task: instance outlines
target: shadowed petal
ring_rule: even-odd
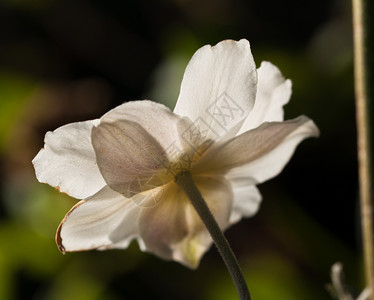
[[[95,153],[91,143],[91,131],[93,126],[99,122],[99,120],[91,120],[93,121],[80,122],[68,124],[46,134],[44,147],[33,160],[36,176],[39,181],[46,183],[75,198],[82,199],[91,196],[101,189],[106,184],[97,166],[96,162]]]
[[[252,110],[244,122],[237,135],[257,127],[264,122],[272,122],[283,121],[284,115],[283,106],[288,103],[292,93],[292,85],[291,81],[284,78],[278,68],[269,62],[262,62],[260,67],[258,70],[258,79],[256,99]]]
[[[104,188],[90,198],[81,201],[72,208],[67,214],[58,229],[56,236],[56,241],[59,247],[62,252],[112,248],[126,248],[133,238],[137,236],[138,231],[137,220],[141,207],[131,200],[105,186]]]
[[[148,250],[166,259],[172,259],[192,268],[197,267],[202,256],[212,243],[210,236],[205,227],[184,193],[175,183],[171,183],[165,187],[164,193],[164,197],[156,207],[142,210],[139,220],[139,224],[140,234]],[[232,202],[232,193],[230,184],[224,178],[195,177],[194,180],[221,228],[224,229],[228,226]]]
[[[191,146],[188,144],[184,133],[192,126],[192,122],[187,118],[183,118],[175,114],[167,107],[161,104],[146,100],[140,101],[133,101],[125,103],[113,109],[104,115],[101,119],[101,124],[106,123],[111,123],[123,120],[124,121],[130,121],[139,124],[149,135],[153,137],[165,152],[170,161],[176,160],[188,149],[185,149]]]
[[[256,89],[257,77],[255,64],[251,52],[249,42],[245,40],[236,41],[230,40],[226,40],[219,43],[214,47],[207,45],[199,49],[192,57],[185,71],[178,100],[174,112],[182,116],[186,116],[191,119],[204,135],[205,140],[214,140],[232,130],[235,134],[253,106],[256,93]]]
[[[141,126],[133,121],[118,120],[111,123],[102,123],[97,127],[93,128],[92,133],[92,142],[95,150],[98,166],[107,184],[114,190],[129,198],[140,192],[152,189],[163,184],[172,179],[167,176],[165,172],[165,168],[169,163],[167,156],[160,144]]]
[[[298,144],[307,137],[318,136],[319,132],[313,121],[304,116],[295,119],[282,122],[265,123],[253,130],[244,133],[226,142],[209,149],[205,156],[193,166],[193,172],[214,174],[215,173],[227,172],[238,167],[246,168],[247,176],[253,179],[253,184],[262,182],[278,174],[289,160]]]
[[[142,212],[139,220],[140,234],[148,250],[166,259],[170,259],[172,255],[171,245],[176,243],[183,239],[188,233],[188,225],[186,222],[186,208],[189,204],[182,190],[179,189],[173,182],[165,186],[164,193],[165,197],[159,202],[157,206],[149,208],[145,208]]]

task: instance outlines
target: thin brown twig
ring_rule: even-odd
[[[354,52],[355,93],[356,99],[356,119],[357,125],[358,147],[359,176],[360,192],[360,202],[362,226],[363,246],[365,270],[366,283],[372,292],[370,300],[374,300],[374,253],[372,212],[373,200],[372,187],[373,181],[371,168],[372,168],[370,123],[369,90],[368,80],[367,59],[369,54],[367,50],[367,36],[365,15],[364,8],[365,0],[352,0],[353,16]]]

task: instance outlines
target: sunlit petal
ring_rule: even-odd
[[[46,183],[75,198],[82,199],[91,196],[101,189],[106,184],[97,166],[96,162],[95,153],[91,143],[91,129],[100,120],[91,120],[93,121],[80,122],[68,124],[46,134],[44,147],[33,160],[36,176],[39,181]]]
[[[239,134],[257,127],[265,122],[270,122],[283,121],[284,115],[283,106],[288,103],[292,93],[292,85],[291,81],[284,78],[278,68],[269,62],[262,62],[260,67],[258,70],[258,79],[256,99],[252,110],[244,122],[238,133]]]
[[[138,231],[137,220],[141,207],[135,202],[112,190],[106,186],[90,198],[81,201],[69,211],[60,225],[56,235],[56,240],[59,247],[62,252],[69,251],[78,251],[96,249],[127,247],[131,240],[137,236]]]
[[[173,259],[180,262],[185,265],[193,268],[197,266],[202,256],[212,243],[211,239],[202,222],[182,190],[174,183],[170,183],[164,190],[164,197],[157,206],[147,209],[143,209],[140,216],[139,221],[140,234],[148,250],[166,259]],[[228,226],[232,202],[232,194],[231,187],[227,181],[222,178],[196,177],[195,181],[203,196],[221,228],[224,229]]]
[[[278,174],[289,160],[298,144],[304,139],[308,137],[317,136],[319,132],[313,121],[304,116],[283,122],[277,122],[265,123],[253,130],[244,133],[224,143],[209,149],[205,156],[193,166],[193,172],[210,174],[227,172],[232,169],[245,166],[248,172],[248,176],[254,179],[254,183],[262,182]]]
[[[219,43],[214,47],[207,45],[199,49],[194,55],[190,61],[185,71],[178,100],[174,112],[180,115],[189,117],[203,133],[202,139],[214,140],[230,131],[236,132],[254,105],[254,101],[256,93],[257,74],[255,64],[251,53],[250,46],[247,40],[236,41],[226,40]]]
[[[256,186],[251,183],[252,179],[248,178],[248,173],[244,174],[247,176],[238,176],[239,174],[234,175],[229,173],[227,177],[232,187],[233,193],[233,205],[231,214],[230,219],[231,224],[238,222],[243,217],[250,217],[257,213],[261,203],[262,197]]]

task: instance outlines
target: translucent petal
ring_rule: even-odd
[[[97,127],[92,130],[92,142],[95,150],[98,166],[107,184],[114,190],[129,198],[138,193],[155,188],[164,184],[171,179],[166,173],[165,169],[169,162],[164,150],[158,142],[142,127],[137,123],[131,121],[119,120],[109,123],[102,123]]]
[[[199,49],[191,59],[185,71],[178,100],[174,112],[182,116],[186,116],[191,119],[203,134],[200,140],[216,140],[223,136],[227,136],[228,133],[236,133],[244,120],[254,105],[256,90],[257,76],[255,64],[251,52],[249,42],[246,40],[235,41],[231,40],[225,40],[214,46],[207,45]]]
[[[258,70],[258,79],[256,99],[252,110],[244,122],[238,133],[239,134],[257,127],[265,122],[270,122],[283,121],[284,115],[283,106],[288,103],[292,93],[292,86],[291,81],[284,78],[278,68],[269,62],[262,62],[260,67]]]
[[[230,217],[230,223],[232,224],[238,222],[243,217],[250,217],[257,213],[259,209],[261,203],[262,197],[256,186],[251,184],[251,179],[248,178],[247,174],[243,174],[243,177],[239,176],[227,176],[227,178],[230,182],[233,192],[233,204],[232,211]]]
[[[80,122],[68,124],[46,134],[44,147],[33,160],[33,164],[36,172],[36,176],[39,181],[46,183],[75,198],[82,199],[90,196],[94,194],[106,185],[106,184],[97,166],[96,162],[95,153],[91,143],[91,131],[94,125],[98,124],[99,120],[91,120],[93,121]]]
[[[208,232],[184,193],[175,183],[171,183],[165,187],[164,194],[165,196],[156,207],[142,210],[139,220],[140,235],[143,240],[148,251],[152,252],[165,259],[172,259],[180,262],[185,265],[193,268],[197,266],[202,256],[207,250],[212,242]],[[231,187],[225,179],[221,178],[195,177],[195,181],[204,198],[221,228],[224,229],[228,226],[232,203],[232,194]]]
[[[66,215],[59,227],[56,236],[56,241],[61,251],[77,251],[97,249],[120,248],[126,248],[132,239],[136,238],[138,233],[137,219],[142,207],[135,202],[112,190],[106,186],[90,198],[81,201],[72,208]]]
[[[234,173],[236,168],[245,168],[248,178],[252,178],[252,184],[257,184],[277,175],[289,160],[294,152],[297,145],[305,138],[314,136],[318,136],[319,132],[313,121],[304,116],[295,119],[282,122],[263,123],[260,127],[244,133],[226,142],[210,148],[207,152],[192,168],[192,172],[202,174],[219,174],[231,171]]]
[[[106,123],[111,123],[121,121],[131,121],[138,124],[151,136],[156,140],[164,151],[170,161],[177,160],[190,147],[189,140],[186,140],[186,133],[193,124],[188,118],[183,118],[173,113],[170,109],[163,105],[158,103],[146,100],[140,101],[133,101],[125,103],[113,109],[104,115],[101,119],[101,124]]]

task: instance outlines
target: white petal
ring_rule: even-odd
[[[218,174],[229,171],[236,172],[235,168],[245,168],[249,178],[253,180],[252,184],[256,184],[272,178],[278,174],[289,160],[298,144],[307,137],[318,136],[319,132],[313,121],[304,116],[301,116],[295,119],[282,122],[264,123],[260,127],[244,133],[224,143],[209,149],[205,156],[193,166],[193,172],[212,174]]]
[[[280,173],[291,158],[298,144],[306,138],[311,137],[316,137],[320,134],[314,122],[306,118],[304,123],[284,139],[282,143],[269,152],[248,164],[244,166],[236,168],[229,172],[228,176],[241,176],[245,174],[253,180],[253,184],[261,183],[270,179],[276,176]]]
[[[186,69],[181,86],[181,91],[174,112],[182,116],[186,116],[191,119],[204,135],[201,140],[215,140],[222,136],[232,132],[236,133],[253,106],[256,93],[257,74],[255,64],[251,52],[248,40],[241,40],[238,42],[230,40],[225,40],[213,47],[207,45],[199,49],[194,55],[190,61]]]
[[[131,241],[137,236],[138,231],[137,220],[141,207],[131,200],[105,186],[104,188],[90,198],[81,201],[72,208],[67,214],[58,229],[56,236],[56,241],[59,247],[62,252],[90,250],[95,249],[120,248],[126,248]]]
[[[292,85],[291,81],[284,78],[278,68],[269,62],[262,62],[260,67],[258,70],[258,79],[256,99],[252,110],[243,124],[238,134],[240,134],[244,132],[257,127],[264,122],[272,122],[283,121],[284,115],[283,106],[288,103],[292,93]]]
[[[231,224],[229,220],[232,209],[233,201],[233,192],[229,182],[223,178],[193,177],[196,183],[218,224],[221,229],[224,230]],[[193,230],[194,234],[187,236],[179,243],[173,246],[173,259],[182,263],[183,264],[192,268],[196,268],[205,252],[208,250],[212,243],[211,237],[204,225],[201,224],[203,230]],[[196,224],[200,223],[200,218],[195,211],[191,204],[187,211],[188,220]]]
[[[166,185],[163,192],[164,196],[156,207],[144,208],[139,219],[140,235],[142,238],[148,251],[152,252],[165,259],[170,259],[172,254],[171,245],[183,239],[188,230],[188,225],[185,220],[186,208],[189,204],[183,193],[183,191],[178,189],[175,183],[171,183]]]
[[[185,131],[188,131],[189,127],[192,126],[192,122],[188,118],[183,118],[175,114],[167,107],[161,104],[146,100],[141,101],[134,101],[125,103],[113,109],[104,115],[101,119],[101,123],[113,123],[121,120],[134,122],[138,124],[159,143],[169,157],[169,160],[174,160],[185,151],[185,148],[190,146],[185,139]]]
[[[227,176],[228,181],[229,180],[232,187],[234,200],[233,202],[233,206],[230,218],[230,223],[232,224],[238,222],[243,217],[250,217],[257,213],[261,203],[262,197],[256,186],[252,185],[251,181],[246,174],[242,174],[242,176]]]
[[[33,164],[36,172],[37,179],[41,182],[46,183],[75,198],[82,199],[91,196],[101,189],[106,184],[97,166],[94,150],[91,143],[91,130],[94,125],[98,124],[99,120],[91,120],[93,121],[80,122],[68,124],[46,134],[44,147],[33,160]]]
[[[121,120],[110,123],[106,123],[102,122],[98,127],[93,128],[92,133],[92,142],[95,150],[98,166],[106,182],[111,188],[127,197],[131,197],[140,192],[152,189],[163,184],[172,179],[168,177],[165,172],[165,168],[169,163],[168,159],[162,147],[146,130],[137,123],[130,121]]]
[[[172,259],[178,261],[187,266],[192,268],[196,268],[202,256],[207,250],[212,242],[208,232],[184,193],[175,183],[171,183],[165,187],[164,196],[157,206],[142,210],[139,221],[140,234],[148,250],[165,259]],[[224,230],[229,224],[229,219],[232,203],[232,192],[229,184],[224,178],[218,178],[196,177],[195,181],[204,198],[216,219],[220,227]]]

